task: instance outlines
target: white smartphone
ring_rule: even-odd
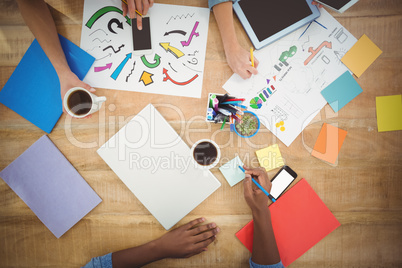
[[[283,166],[279,172],[273,177],[271,181],[272,185],[270,193],[275,199],[278,199],[282,194],[297,177],[297,174],[288,166]]]
[[[348,9],[355,4],[359,0],[317,0],[315,1],[327,7],[340,13],[342,13]]]
[[[143,17],[142,20],[142,30],[138,30],[137,25],[137,19],[132,19],[132,24],[133,46],[133,53],[134,55],[138,55],[151,54],[152,52],[151,34],[150,27],[150,18],[148,17]]]

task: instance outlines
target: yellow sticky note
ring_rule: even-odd
[[[279,148],[278,144],[274,144],[266,148],[256,151],[256,154],[261,167],[263,167],[268,171],[284,165],[284,161],[283,161]]]
[[[354,45],[342,58],[341,61],[359,78],[365,70],[377,59],[382,52],[368,37],[364,34]]]
[[[378,131],[381,132],[387,131],[402,130],[402,95],[393,95],[389,96],[382,96],[376,97],[376,107],[377,119]]]

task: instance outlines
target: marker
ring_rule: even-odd
[[[135,10],[136,13],[142,17],[144,16],[137,10]],[[123,2],[127,5],[129,4],[124,0],[121,1]]]
[[[224,101],[226,102],[222,102],[222,104],[237,104],[243,102],[241,101]]]
[[[233,103],[231,105],[242,108],[243,109],[247,109],[247,106]]]
[[[225,117],[223,122],[221,126],[221,131],[223,129],[227,120],[227,117]]]
[[[216,110],[226,116],[230,116],[231,114],[231,112],[226,109],[220,108],[219,108]]]
[[[237,99],[228,99],[224,101],[245,101],[245,99],[243,98],[239,98]]]
[[[260,190],[270,198],[272,202],[276,202],[276,199],[261,186],[254,178],[251,178],[252,180]],[[239,165],[239,168],[244,172],[245,172],[244,168]]]
[[[233,132],[234,130],[234,121],[233,117],[230,117],[230,131]]]
[[[251,59],[251,63],[252,67],[256,67],[254,66],[254,62],[253,49],[251,46],[250,51]]]

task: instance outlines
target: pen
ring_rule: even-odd
[[[250,51],[251,59],[251,63],[252,67],[256,67],[254,66],[254,62],[253,49],[251,46]]]
[[[262,187],[254,178],[251,178],[252,180],[260,190],[270,198],[272,202],[276,202],[275,198]],[[239,165],[239,168],[244,172],[245,172],[244,168]]]
[[[135,10],[136,13],[142,17],[144,16],[137,10]],[[127,5],[129,4],[124,0],[120,0],[123,2]]]

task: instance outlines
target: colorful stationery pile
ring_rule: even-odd
[[[242,104],[245,99],[243,98],[238,98],[227,95],[229,94],[221,95],[209,93],[208,104],[206,118],[209,122],[222,123],[221,130],[226,123],[230,123],[230,130],[234,132],[234,125],[236,121],[240,122],[242,117],[244,113],[241,109],[247,109],[247,107]]]

